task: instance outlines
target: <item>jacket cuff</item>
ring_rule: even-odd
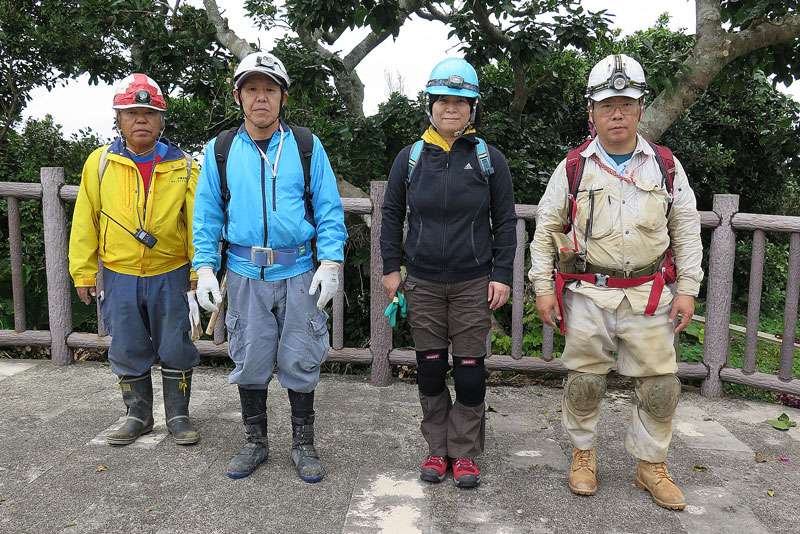
[[[74,280],[75,287],[96,287],[96,277],[85,277],[83,278],[78,278]]]
[[[502,283],[510,287],[512,283],[513,274],[512,270],[503,268],[499,268],[495,267],[490,276],[490,281]]]
[[[700,284],[690,280],[679,280],[677,286],[677,291],[679,295],[686,295],[696,297],[699,295]]]
[[[534,291],[536,296],[540,296],[551,295],[555,294],[555,290],[554,285],[551,281],[543,281],[541,282],[536,282],[534,285]]]
[[[401,261],[389,260],[384,259],[383,268],[383,275],[389,274],[393,272],[401,270]]]

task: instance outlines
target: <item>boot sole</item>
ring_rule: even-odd
[[[106,440],[108,444],[118,446],[127,445],[132,443],[139,437],[152,431],[153,427],[151,427],[144,429],[136,436],[132,438],[115,438],[107,437]]]
[[[200,437],[194,438],[186,438],[182,439],[176,438],[173,435],[174,442],[179,445],[190,445],[198,443],[200,441]]]
[[[463,488],[470,488],[477,487],[480,483],[480,476],[472,479],[466,480],[460,479],[462,480],[454,480],[456,487]]]
[[[324,477],[324,475],[310,476],[302,476],[298,475],[301,480],[302,480],[309,483],[315,483],[321,481]]]
[[[597,491],[597,489],[591,490],[579,489],[575,487],[571,484],[569,484],[569,487],[571,491],[575,494],[580,495],[591,496],[596,495]]]
[[[656,498],[650,490],[637,476],[636,481],[636,486],[640,489],[644,491],[649,492],[653,501],[658,505],[664,508],[674,510],[683,510],[686,506],[685,502],[681,504],[672,504],[666,503]]]
[[[434,483],[440,483],[446,478],[446,473],[440,475],[434,474],[430,474],[422,472],[420,475],[420,479],[427,482]]]

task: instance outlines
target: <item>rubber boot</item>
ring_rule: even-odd
[[[305,417],[291,417],[292,427],[293,431],[291,455],[299,477],[306,482],[312,483],[320,481],[324,476],[324,471],[314,445],[314,425],[315,415],[313,413]]]
[[[186,371],[162,367],[161,373],[162,377],[165,414],[167,427],[176,443],[182,445],[188,445],[197,443],[201,437],[193,427],[189,418],[188,410],[191,392],[192,368]]]
[[[244,427],[245,443],[237,454],[232,458],[227,467],[227,476],[236,479],[245,477],[253,473],[259,465],[267,460],[269,451],[267,433],[268,429],[266,407],[267,389],[250,390],[239,387],[239,391],[242,408],[242,416]]]
[[[110,445],[127,445],[133,442],[139,436],[152,431],[154,422],[152,412],[153,394],[151,374],[149,370],[144,376],[121,376],[118,387],[122,392],[123,400],[127,408],[127,418],[123,426],[109,434],[106,439]]]

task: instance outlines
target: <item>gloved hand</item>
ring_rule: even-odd
[[[407,315],[407,302],[401,292],[397,292],[392,302],[386,309],[384,313],[384,316],[389,318],[390,327],[394,328],[397,323],[397,315],[404,319]]]
[[[189,332],[192,339],[194,340],[198,340],[202,333],[202,327],[198,303],[196,295],[196,291],[188,291],[187,294],[189,309],[189,317],[191,328]]]
[[[320,295],[316,306],[321,310],[333,297],[338,289],[339,283],[338,275],[339,269],[339,263],[329,260],[321,260],[321,264],[315,273],[308,291],[310,295],[315,295],[318,287],[320,290]]]
[[[219,311],[217,304],[222,302],[219,284],[210,266],[203,266],[196,270],[198,276],[197,291],[197,299],[200,305],[208,311],[215,312]],[[209,292],[213,298],[214,302],[209,299]]]

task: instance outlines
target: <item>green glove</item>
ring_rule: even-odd
[[[398,292],[393,299],[393,300],[387,307],[384,313],[384,316],[389,318],[389,323],[392,328],[396,327],[398,314],[404,319],[407,315],[407,303],[402,294]]]
[[[403,294],[398,292],[397,295],[399,307],[400,316],[403,318],[407,318],[407,302],[403,295]]]

